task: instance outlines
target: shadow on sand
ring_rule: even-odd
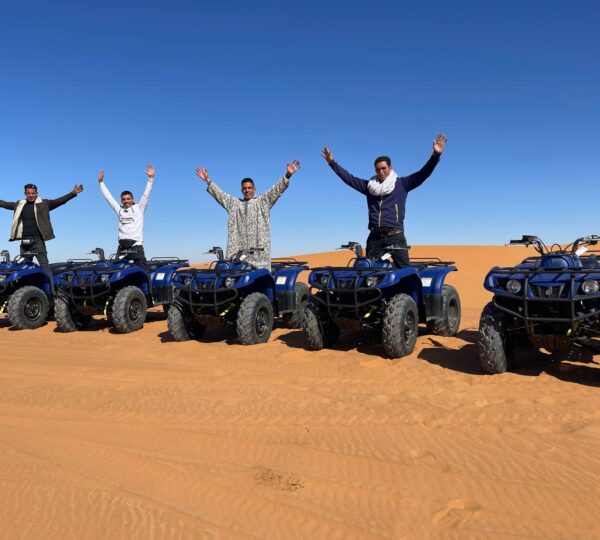
[[[535,377],[545,373],[563,381],[590,386],[600,387],[600,366],[594,359],[594,354],[600,354],[600,345],[592,342],[582,350],[582,356],[577,362],[556,360],[552,355],[531,347],[522,347],[514,350],[512,361],[513,365],[511,372],[519,375]],[[473,330],[463,330],[456,336],[465,342],[459,349],[448,348],[432,336],[428,338],[433,347],[426,347],[419,353],[418,357],[431,363],[452,370],[468,374],[486,376],[480,366],[477,348],[477,338],[478,332]]]

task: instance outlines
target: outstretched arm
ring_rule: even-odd
[[[58,207],[64,204],[75,197],[81,192],[82,192],[84,188],[82,184],[76,184],[71,192],[63,196],[56,199],[51,199],[46,201],[48,204],[49,210],[53,210]]]
[[[366,194],[368,181],[354,176],[342,167],[334,160],[332,152],[328,147],[323,147],[321,154],[335,173],[348,185],[361,193]]]
[[[98,175],[98,180],[100,189],[103,195],[111,208],[118,214],[120,210],[120,207],[109,191],[104,182],[104,175],[105,175],[104,171],[100,171]]]
[[[225,192],[213,181],[209,177],[207,168],[199,167],[195,171],[197,176],[207,184],[207,191],[226,211],[233,205],[236,200],[236,198]]]
[[[154,168],[151,164],[146,167],[147,182],[146,185],[145,190],[139,203],[139,207],[140,207],[143,213],[145,210],[149,201],[151,191],[153,186],[154,177],[155,173]]]
[[[16,208],[17,204],[16,202],[11,202],[0,200],[0,208],[3,208],[9,210],[13,210]]]
[[[440,157],[444,150],[447,139],[443,133],[439,133],[433,141],[433,154],[422,168],[418,171],[402,179],[403,184],[407,192],[414,189],[422,184],[432,173],[439,161]]]
[[[295,160],[290,163],[288,163],[286,172],[271,188],[258,197],[267,201],[266,202],[271,208],[283,193],[289,186],[289,182],[291,178],[299,169],[301,165],[298,160]]]

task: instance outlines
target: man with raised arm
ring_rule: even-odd
[[[21,240],[20,252],[21,256],[31,255],[36,257],[41,267],[50,273],[47,251],[45,242],[55,238],[50,219],[50,212],[77,196],[83,189],[83,185],[75,185],[72,191],[65,195],[56,199],[43,199],[38,196],[37,186],[33,184],[25,184],[24,189],[25,199],[14,202],[8,202],[0,200],[0,208],[14,211],[9,241]]]
[[[196,175],[207,183],[207,192],[228,212],[228,228],[227,257],[231,257],[243,249],[262,248],[262,251],[257,251],[247,257],[246,261],[258,268],[271,269],[271,245],[270,210],[289,185],[291,177],[299,170],[301,164],[297,159],[287,164],[287,171],[270,189],[261,195],[255,196],[255,188],[254,181],[250,178],[244,178],[241,183],[242,200],[224,192],[214,181],[209,178],[208,169],[201,167],[196,168]]]
[[[330,149],[324,146],[321,154],[335,173],[348,185],[366,196],[368,208],[369,221],[368,226],[370,233],[367,240],[366,249],[367,257],[380,257],[391,247],[400,247],[390,252],[397,267],[404,267],[410,264],[406,239],[404,233],[405,204],[408,192],[420,186],[432,173],[439,161],[447,140],[444,134],[438,134],[433,142],[433,153],[427,162],[419,171],[404,177],[398,177],[392,168],[390,157],[380,156],[374,160],[375,174],[370,180],[358,178],[348,172],[336,162]]]
[[[148,204],[153,184],[155,171],[152,165],[148,165],[145,171],[147,178],[146,186],[140,202],[136,203],[130,191],[122,191],[121,196],[121,206],[117,203],[104,183],[105,171],[99,171],[98,178],[100,189],[110,207],[114,210],[118,217],[118,243],[117,254],[127,250],[132,261],[146,269],[146,259],[143,246],[143,236],[144,214]]]

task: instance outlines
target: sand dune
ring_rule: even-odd
[[[420,335],[414,355],[390,362],[373,335],[344,333],[335,350],[307,351],[301,332],[277,329],[268,344],[251,347],[237,346],[232,332],[209,329],[203,342],[173,343],[162,314],[154,312],[140,333],[115,335],[100,318],[88,330],[74,334],[58,334],[53,322],[35,331],[13,331],[1,319],[0,398],[0,538],[322,538],[459,539],[513,538],[599,539],[600,475],[600,370],[594,362],[553,364],[544,356],[532,355],[517,372],[494,376],[483,376],[477,361],[475,339],[480,310],[490,297],[480,285],[489,266],[515,263],[528,253],[524,248],[492,247],[416,246],[410,254],[455,260],[460,270],[448,278],[459,290],[463,305],[463,327],[457,339]],[[313,265],[346,263],[349,251],[304,256]]]

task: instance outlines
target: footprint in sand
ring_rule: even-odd
[[[437,471],[444,473],[449,471],[450,467],[445,463],[439,462],[433,454],[427,450],[422,448],[414,448],[410,450],[410,454],[413,459]]]
[[[432,523],[440,527],[455,528],[462,526],[472,519],[474,515],[481,507],[476,501],[465,499],[453,499],[448,502],[445,508],[435,513],[432,519]]]
[[[280,491],[284,491],[293,492],[298,490],[304,488],[303,482],[298,478],[290,474],[275,471],[267,469],[262,472],[257,474],[256,477],[257,483],[270,488]]]

